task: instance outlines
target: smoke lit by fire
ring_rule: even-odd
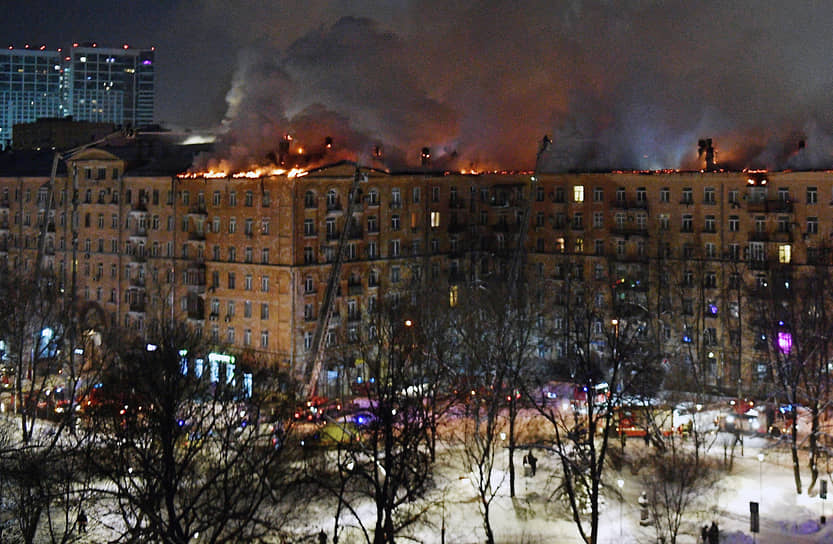
[[[248,22],[253,36],[240,54],[226,99],[227,106],[215,154],[200,158],[197,169],[230,172],[305,169],[344,159],[383,169],[430,169],[472,172],[534,168],[538,141],[548,133],[554,143],[538,165],[546,171],[705,169],[705,156],[698,152],[698,140],[713,139],[715,169],[823,169],[833,167],[833,113],[828,100],[833,68],[826,55],[833,10],[804,10],[783,3],[761,5],[753,1],[691,3],[682,1],[604,2],[587,0],[510,2],[437,2],[346,3],[325,1],[299,9],[303,16],[282,12],[278,18],[255,6]],[[228,12],[220,1],[206,4],[220,22]],[[245,44],[245,24],[234,21],[236,43]],[[422,148],[431,150],[428,161],[422,156]],[[289,149],[280,148],[291,135]]]

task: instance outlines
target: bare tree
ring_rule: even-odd
[[[668,448],[663,451],[651,453],[649,461],[650,470],[642,475],[647,501],[644,507],[650,515],[658,540],[675,544],[683,521],[690,512],[709,497],[721,475],[720,471],[710,460],[687,447],[672,435],[668,442]]]
[[[372,421],[362,430],[360,443],[350,451],[350,458],[343,466],[348,466],[353,483],[347,496],[340,496],[339,506],[349,506],[363,498],[370,499],[374,505],[376,514],[372,536],[374,544],[392,543],[396,537],[422,522],[430,505],[421,505],[416,501],[430,488],[432,471],[431,454],[432,438],[430,404],[424,397],[423,390],[427,388],[424,374],[426,352],[422,343],[424,338],[422,314],[414,307],[392,298],[379,302],[373,310],[368,312],[362,324],[342,334],[342,342],[331,350],[333,357],[344,359],[345,364],[355,365],[357,361],[362,370],[367,403]]]
[[[536,398],[538,411],[550,422],[555,438],[553,449],[561,461],[563,494],[582,540],[594,544],[598,541],[600,504],[610,443],[609,439],[615,429],[615,413],[625,395],[660,386],[662,374],[650,313],[644,302],[644,290],[635,282],[624,281],[608,282],[609,289],[601,292],[604,298],[587,300],[578,282],[567,280],[558,294],[559,309],[554,321],[552,341],[556,346],[556,357],[548,374],[558,376],[566,376],[582,394],[578,402],[566,407],[561,403],[554,405]],[[568,273],[583,280],[583,265],[574,262]]]
[[[147,338],[127,345],[113,344],[116,359],[89,422],[97,431],[97,455],[89,461],[106,484],[98,490],[102,503],[122,519],[117,541],[154,541],[185,544],[198,535],[201,541],[214,543],[252,541],[278,530],[290,509],[284,498],[295,490],[287,464],[292,460],[292,441],[287,440],[287,429],[278,424],[262,424],[258,404],[247,397],[240,375],[232,369],[233,360],[210,358],[198,338],[182,322],[165,320],[148,323]]]

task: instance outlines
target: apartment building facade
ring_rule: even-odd
[[[394,174],[363,168],[352,206],[348,203],[357,168],[351,163],[332,164],[297,177],[213,178],[131,169],[130,162],[111,151],[91,148],[72,155],[56,180],[49,207],[49,175],[0,173],[0,258],[17,269],[33,270],[38,257],[38,237],[45,231],[44,262],[84,304],[79,308],[92,328],[118,324],[141,335],[148,321],[163,311],[187,320],[219,349],[236,354],[247,365],[296,370],[309,363],[330,276],[339,250],[344,258],[336,283],[330,329],[351,334],[382,296],[407,296],[417,284],[456,295],[456,286],[506,272],[516,255],[516,242],[523,237],[530,292],[551,311],[556,331],[559,317],[578,301],[600,308],[610,304],[611,286],[626,282],[657,320],[663,351],[669,359],[684,359],[694,352],[707,364],[710,384],[728,391],[752,391],[766,380],[765,353],[755,347],[754,334],[740,318],[747,295],[744,286],[767,281],[777,267],[810,265],[825,259],[825,242],[833,233],[833,172],[724,173],[674,172],[557,174],[534,176],[529,173],[468,175],[424,172]],[[540,348],[542,357],[565,355],[557,340]]]

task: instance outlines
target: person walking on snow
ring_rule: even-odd
[[[538,458],[534,457],[532,450],[531,452],[531,449],[528,455],[528,460],[531,471],[531,475],[535,477],[537,464],[537,459]]]
[[[87,517],[83,509],[80,509],[78,516],[77,521],[79,529],[79,532],[83,533],[87,533]]]

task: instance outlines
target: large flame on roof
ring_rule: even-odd
[[[280,168],[276,169],[264,168],[254,168],[247,171],[242,171],[232,172],[224,170],[218,170],[210,169],[206,171],[197,171],[178,174],[179,179],[197,179],[201,178],[208,179],[225,179],[229,178],[236,179],[255,179],[268,176],[285,176],[289,178],[301,177],[307,175],[308,171],[303,169],[298,168],[284,169]]]

